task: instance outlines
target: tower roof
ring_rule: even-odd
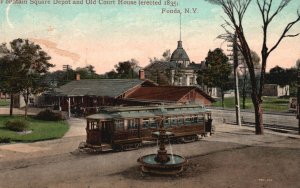
[[[176,61],[174,62],[181,61],[190,61],[190,60],[186,52],[183,48],[181,39],[179,42],[178,40],[178,45],[176,50],[172,53],[171,58],[170,62],[171,60],[171,62]]]

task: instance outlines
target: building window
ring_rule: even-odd
[[[181,86],[183,81],[183,78],[181,77],[179,77],[179,81],[178,85]]]
[[[190,80],[190,85],[194,85],[195,84],[194,81],[194,77],[191,77]]]
[[[34,98],[29,98],[29,103],[33,104],[34,102]]]

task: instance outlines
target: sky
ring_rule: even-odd
[[[163,8],[169,10],[191,8],[197,8],[197,13],[182,14],[182,36],[183,46],[192,61],[198,63],[204,60],[209,50],[217,48],[223,48],[225,53],[229,54],[227,44],[216,37],[224,32],[222,25],[226,16],[219,6],[211,4],[204,0],[185,0],[173,1],[178,2],[178,6],[148,6],[118,5],[116,0],[114,5],[101,5],[98,0],[93,4],[86,4],[86,1],[90,2],[94,0],[84,0],[82,5],[68,5],[54,4],[53,0],[49,0],[50,4],[44,5],[29,4],[32,2],[44,2],[48,0],[27,0],[27,4],[8,4],[0,1],[0,43],[9,42],[17,38],[26,38],[38,44],[52,57],[51,62],[56,65],[52,70],[62,69],[62,65],[70,64],[73,68],[85,66],[89,64],[93,65],[98,73],[104,73],[113,69],[115,64],[132,59],[136,59],[142,67],[149,65],[149,58],[160,57],[165,50],[175,51],[180,35],[180,17],[178,13],[162,13]],[[287,68],[294,66],[300,57],[300,36],[296,38],[286,38],[276,50],[271,54],[267,67],[269,69],[277,65]],[[262,43],[261,17],[254,0],[246,13],[244,23],[246,36],[252,49],[259,54]],[[286,7],[270,26],[268,45],[272,47],[285,27],[287,23],[296,19],[297,11],[300,7],[300,1],[292,0],[288,7]],[[291,30],[290,34],[300,33],[300,22]]]

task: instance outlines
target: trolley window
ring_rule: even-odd
[[[186,116],[185,119],[185,123],[186,125],[190,125],[192,122],[192,120],[190,116]]]
[[[191,118],[191,122],[192,124],[196,124],[198,120],[198,119],[197,115],[192,115]]]
[[[157,122],[154,118],[150,118],[149,122],[150,126],[150,128],[157,128]]]
[[[131,119],[127,120],[128,125],[128,129],[138,129],[139,121],[138,120],[140,119]]]
[[[142,122],[142,128],[146,128],[144,129],[149,128],[150,128],[150,120],[148,119],[143,119]]]
[[[178,126],[182,126],[183,124],[183,117],[178,117]]]
[[[177,126],[177,117],[172,117],[171,119],[170,117],[171,126]]]
[[[204,122],[204,116],[202,115],[198,115],[198,122]]]
[[[118,131],[124,130],[124,120],[116,120],[115,122],[116,130],[120,130]]]
[[[165,127],[169,127],[170,125],[170,118],[168,117],[166,118],[165,118],[163,122]]]

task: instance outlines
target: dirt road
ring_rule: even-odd
[[[300,185],[298,176],[300,171],[300,139],[296,137],[291,138],[286,135],[282,136],[271,134],[267,134],[263,136],[257,136],[249,129],[218,125],[217,132],[214,136],[205,138],[200,141],[188,144],[177,144],[172,146],[174,153],[179,154],[189,159],[189,163],[184,173],[177,177],[154,177],[146,175],[141,177],[136,160],[143,155],[156,152],[157,147],[145,147],[139,150],[127,152],[110,153],[98,155],[90,155],[80,154],[74,151],[80,142],[84,140],[85,136],[67,137],[59,140],[36,143],[29,146],[42,148],[47,146],[48,150],[25,153],[18,151],[13,152],[0,148],[0,155],[5,155],[0,162],[0,188],[19,187],[25,188],[28,187],[84,187],[88,188],[101,187],[200,187],[293,187],[299,187]]]

